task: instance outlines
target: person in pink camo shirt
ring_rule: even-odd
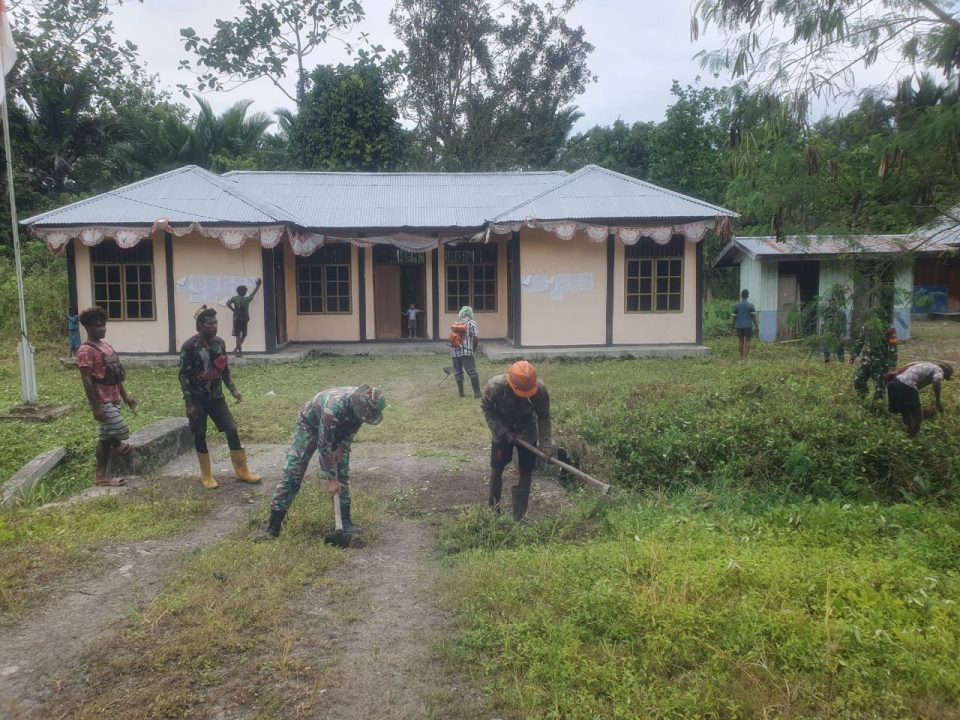
[[[94,485],[116,487],[126,484],[123,478],[111,478],[108,473],[108,463],[112,454],[124,455],[132,449],[127,442],[129,435],[129,430],[120,410],[121,399],[132,410],[136,408],[138,402],[128,395],[123,382],[124,374],[116,351],[105,341],[107,314],[103,308],[95,306],[81,312],[79,319],[87,334],[87,340],[77,349],[76,358],[86,396],[93,415],[99,425],[98,441],[96,449],[96,470]]]

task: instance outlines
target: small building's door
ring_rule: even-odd
[[[380,265],[374,264],[374,295],[375,333],[377,339],[401,339],[401,267],[397,265]]]
[[[790,339],[797,337],[797,323],[798,299],[798,275],[780,275],[778,279],[778,301],[777,324],[777,339]]]

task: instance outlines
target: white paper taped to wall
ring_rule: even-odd
[[[548,293],[553,300],[562,300],[566,293],[588,292],[593,290],[593,273],[573,273],[572,274],[542,275],[527,275],[521,277],[521,290],[523,294],[531,294]]]
[[[188,275],[176,282],[177,292],[190,294],[190,303],[209,304],[217,303],[222,305],[236,294],[236,288],[241,285],[245,285],[250,292],[255,287],[256,277],[231,276],[195,275]]]

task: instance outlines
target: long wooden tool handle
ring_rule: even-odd
[[[333,495],[333,500],[335,520],[335,527],[336,531],[342,531],[343,527],[340,503],[339,491]]]
[[[581,479],[590,486],[604,494],[610,494],[611,486],[600,481],[594,478],[588,474],[572,466],[546,454],[542,450],[520,438],[515,436],[514,442],[529,450],[542,459],[558,466],[570,473]]]

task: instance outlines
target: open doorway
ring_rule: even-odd
[[[409,252],[389,245],[378,245],[373,248],[375,332],[377,339],[399,339],[407,337],[407,320],[406,311],[412,302],[421,312],[417,314],[416,338],[427,338],[427,319],[425,311],[426,291],[426,253]]]

